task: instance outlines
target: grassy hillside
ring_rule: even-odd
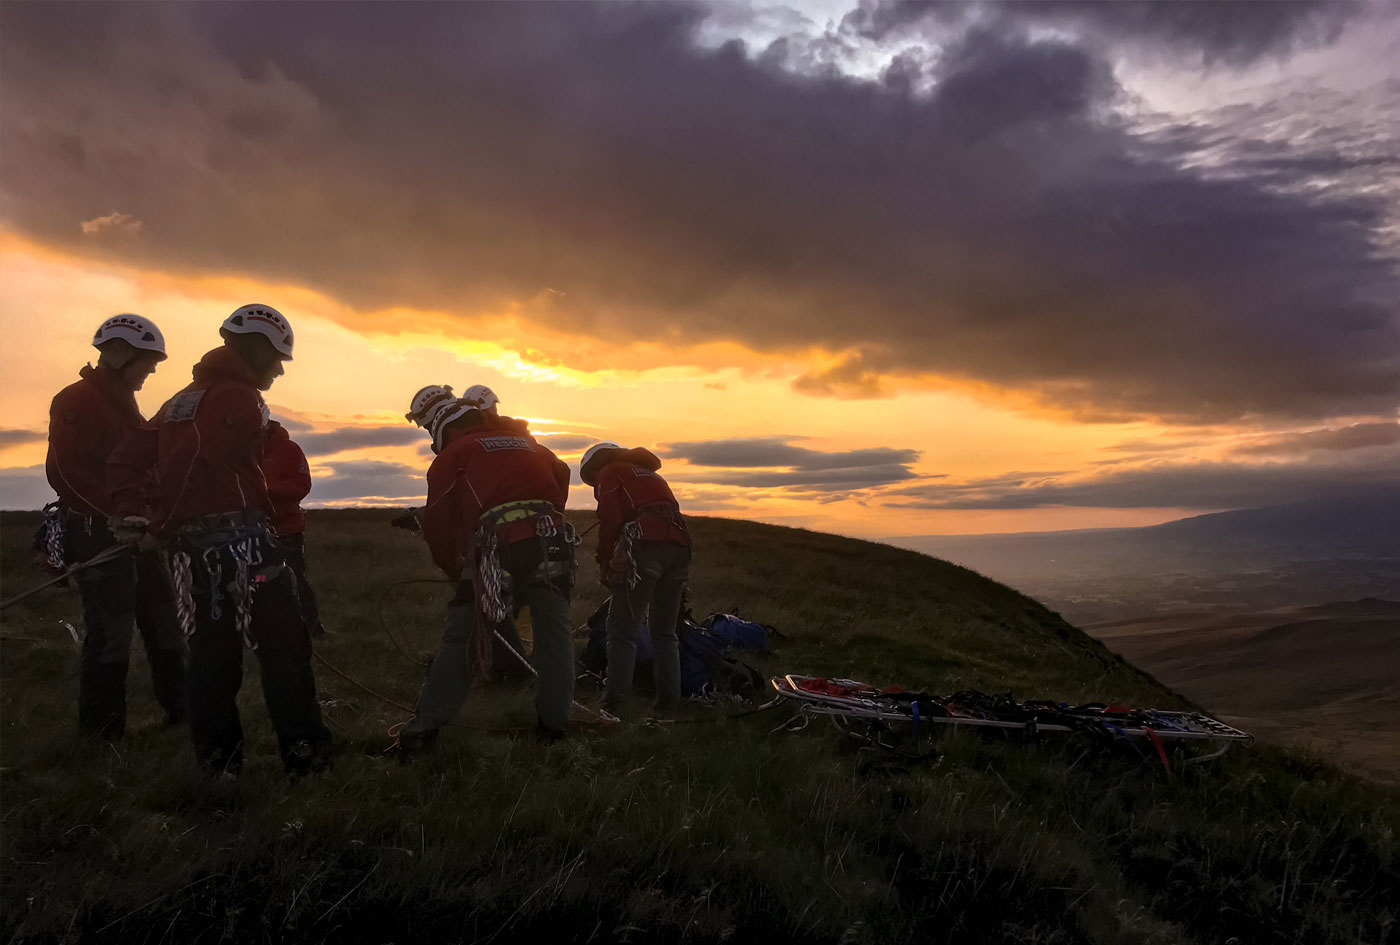
[[[583,730],[555,746],[534,741],[528,692],[480,692],[430,756],[404,769],[378,755],[387,726],[405,716],[318,665],[318,687],[342,748],[332,773],[291,787],[281,777],[251,657],[242,702],[251,745],[244,780],[219,790],[200,781],[185,731],[159,728],[140,656],[133,661],[131,733],[121,745],[79,745],[74,736],[76,653],[60,618],[78,622],[75,596],[59,591],[4,614],[2,650],[3,930],[5,941],[512,941],[547,936],[556,941],[1034,942],[1394,942],[1393,890],[1400,887],[1400,796],[1302,756],[1259,747],[1166,779],[1158,768],[1075,741],[944,736],[942,763],[901,762],[859,751],[827,727],[773,734],[783,710],[724,720],[725,709],[693,709],[684,724]],[[1033,601],[972,572],[910,552],[805,531],[696,518],[695,611],[736,609],[787,634],[763,670],[842,675],[945,692],[968,687],[1074,700],[1107,699],[1176,707],[1184,701]],[[339,668],[396,701],[412,702],[422,670],[400,654],[375,615],[384,590],[395,581],[436,577],[416,540],[387,526],[388,512],[312,513],[312,573],[333,635],[319,651]],[[392,632],[413,657],[433,650],[447,587],[412,583],[382,599]],[[24,551],[33,517],[7,514],[1,519],[5,597],[34,580]],[[574,605],[579,623],[602,595],[586,559]]]
[[[1226,720],[1270,741],[1313,746],[1339,762],[1372,777],[1400,786],[1400,602],[1370,599],[1293,608],[1278,608],[1262,612],[1168,611],[1146,618],[1085,626],[1095,638],[1184,693],[1232,716]]]

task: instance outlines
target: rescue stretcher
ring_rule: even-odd
[[[1234,744],[1252,745],[1255,737],[1203,713],[1099,704],[1075,705],[1044,700],[1017,702],[1008,697],[967,690],[945,697],[909,692],[896,687],[880,688],[855,680],[790,674],[769,679],[779,701],[791,702],[796,712],[779,730],[801,731],[816,717],[828,717],[839,730],[886,747],[892,747],[884,735],[900,729],[915,735],[948,726],[1001,730],[1033,736],[1043,733],[1084,733],[1126,743],[1145,758],[1141,745],[1151,744],[1166,769],[1170,771],[1165,744],[1196,742],[1215,746],[1214,752],[1182,758],[1182,764],[1198,763],[1222,757]]]

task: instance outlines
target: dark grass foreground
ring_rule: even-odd
[[[132,661],[130,736],[118,745],[75,741],[76,652],[61,619],[79,623],[76,596],[57,590],[4,615],[2,652],[3,934],[6,942],[674,942],[1395,943],[1399,794],[1346,776],[1315,758],[1260,747],[1165,779],[1158,767],[1078,741],[944,737],[942,762],[897,760],[858,749],[826,727],[774,734],[782,709],[725,721],[733,706],[691,710],[685,724],[582,732],[552,747],[535,743],[528,692],[482,692],[429,756],[405,769],[380,757],[386,727],[405,716],[318,665],[318,686],[341,748],[332,773],[294,786],[282,780],[250,656],[242,703],[251,744],[244,781],[221,789],[200,781],[185,731],[160,728],[141,656]],[[692,594],[697,613],[737,608],[787,634],[762,670],[843,675],[946,692],[969,687],[1075,700],[1105,699],[1181,707],[1182,700],[1034,602],[972,572],[906,551],[816,533],[713,519],[694,519],[697,557]],[[394,581],[435,577],[421,545],[387,526],[387,512],[312,513],[312,573],[332,635],[318,651],[340,669],[395,700],[411,704],[422,670],[399,653],[376,615],[382,592]],[[389,630],[420,659],[434,648],[446,585],[409,584],[383,598]],[[3,516],[4,597],[37,581],[24,550],[35,516]],[[574,612],[579,623],[601,596],[586,552]]]

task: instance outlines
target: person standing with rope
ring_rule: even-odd
[[[91,559],[118,544],[107,522],[114,508],[106,461],[115,448],[145,422],[134,396],[166,354],[163,335],[151,321],[135,314],[121,314],[105,320],[91,341],[99,353],[97,366],[83,366],[79,380],[58,392],[51,404],[46,476],[60,499],[57,513],[47,524],[50,544],[62,547],[63,557],[74,563]],[[124,736],[126,719],[126,684],[134,629],[139,628],[149,664],[155,695],[168,724],[179,724],[185,717],[185,655],[168,568],[158,551],[134,549],[76,573],[82,600],[86,631],[82,647],[78,700],[79,732],[85,736],[113,739]]]
[[[691,541],[677,502],[668,484],[657,474],[661,460],[644,448],[625,449],[614,442],[601,442],[589,448],[582,457],[580,478],[594,489],[600,530],[596,553],[601,582],[613,590],[606,623],[607,661],[603,708],[618,713],[630,698],[636,662],[637,642],[644,621],[648,622],[654,646],[655,709],[673,711],[681,702],[681,674],[677,626],[691,561]]]
[[[219,329],[225,344],[206,353],[193,370],[193,382],[166,402],[154,419],[124,443],[107,464],[113,473],[116,535],[133,542],[171,541],[179,612],[190,646],[188,710],[196,757],[209,774],[220,780],[235,780],[241,772],[245,739],[235,699],[242,683],[244,646],[256,652],[263,690],[285,772],[294,779],[328,766],[332,741],[316,698],[311,642],[301,617],[295,577],[269,527],[270,501],[261,468],[269,412],[260,393],[270,388],[292,355],[293,332],[285,316],[267,305],[250,304],[235,310]],[[156,487],[149,489],[153,469]]]
[[[570,474],[567,465],[531,437],[524,422],[499,417],[479,404],[420,390],[409,416],[430,432],[437,455],[427,472],[428,502],[416,515],[435,564],[457,583],[457,593],[448,606],[446,628],[421,690],[414,715],[403,725],[393,748],[403,761],[427,747],[462,708],[472,682],[469,662],[483,678],[490,674],[494,638],[524,606],[530,607],[534,640],[534,669],[538,676],[536,700],[537,730],[543,740],[555,740],[567,733],[573,693],[574,661],[569,612],[575,566],[573,532],[563,517]],[[517,649],[511,657],[524,662],[524,653]]]

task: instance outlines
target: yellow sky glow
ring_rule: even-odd
[[[426,383],[489,384],[502,399],[503,413],[528,418],[539,434],[573,434],[637,445],[743,437],[801,436],[798,445],[812,450],[915,449],[923,452],[913,471],[958,480],[1006,473],[1087,471],[1113,444],[1171,434],[1150,424],[1087,424],[1032,410],[1026,399],[937,378],[899,396],[878,400],[844,400],[807,396],[792,390],[792,379],[839,356],[825,351],[763,355],[724,341],[675,350],[652,343],[618,347],[559,332],[541,332],[510,313],[466,318],[407,309],[364,314],[302,287],[258,283],[228,275],[195,277],[147,271],[63,255],[9,234],[0,234],[0,324],[7,342],[0,350],[0,425],[7,429],[44,430],[49,399],[96,355],[88,345],[95,324],[116,311],[134,311],[153,319],[164,330],[170,357],[137,397],[147,415],[189,380],[188,367],[218,341],[217,326],[228,311],[251,300],[274,305],[288,315],[297,334],[296,357],[267,397],[273,407],[320,430],[401,423],[409,396]],[[866,536],[1027,530],[1152,524],[1197,511],[1177,509],[1047,509],[964,511],[891,508],[869,497],[823,501],[779,489],[747,489],[694,481],[703,470],[680,461],[666,464],[681,502],[716,513]],[[421,448],[395,445],[313,458],[313,470],[321,477],[332,475],[333,460],[360,459],[424,466]],[[44,444],[31,442],[0,450],[0,468],[29,467],[43,462]],[[575,488],[574,505],[591,505],[587,488]],[[579,450],[558,451],[576,463]]]

